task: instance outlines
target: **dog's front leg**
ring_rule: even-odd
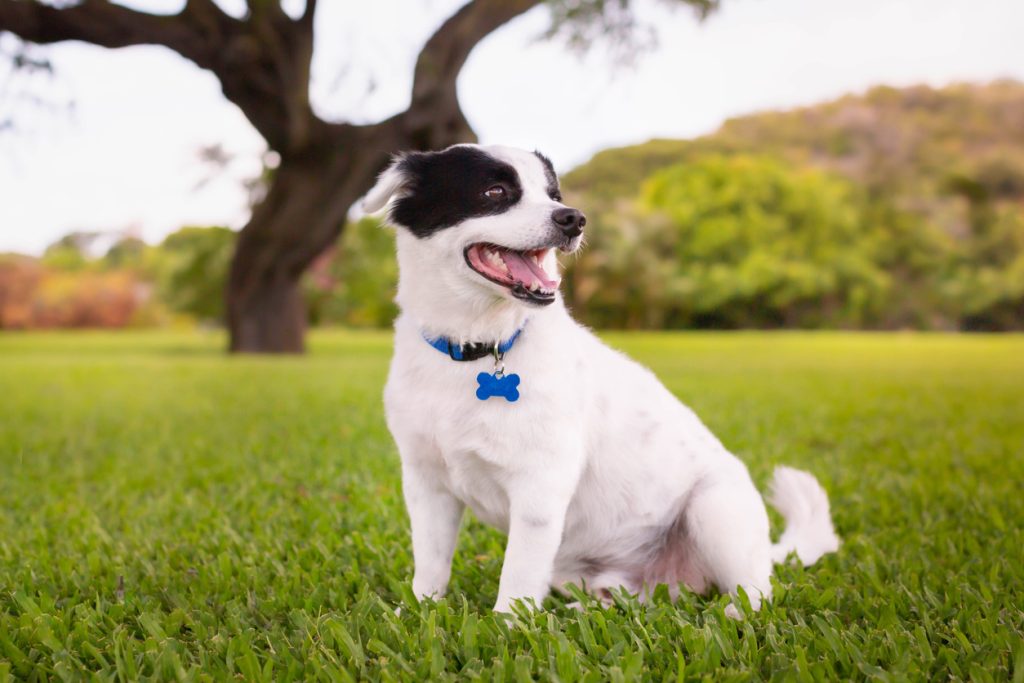
[[[543,480],[532,479],[519,482],[509,490],[510,500],[509,531],[495,611],[510,612],[512,602],[519,599],[533,599],[538,607],[548,594],[555,558],[560,545],[568,506],[572,496],[572,487],[567,488],[565,480],[545,485]]]
[[[414,564],[413,591],[417,598],[429,597],[438,598],[444,596],[450,577],[452,559],[464,506],[444,485],[442,476],[437,467],[424,463],[408,463],[403,463],[403,492],[411,524]]]

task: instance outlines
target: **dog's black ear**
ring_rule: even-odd
[[[408,188],[410,178],[406,161],[417,153],[401,153],[394,156],[388,167],[378,176],[377,183],[365,196],[362,202],[362,210],[369,215],[379,212],[395,199],[400,198]]]

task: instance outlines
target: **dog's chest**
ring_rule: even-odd
[[[488,362],[436,364],[430,355],[425,360],[396,358],[385,394],[389,425],[399,444],[419,444],[419,448],[402,448],[402,457],[432,460],[445,487],[472,509],[481,520],[500,529],[507,529],[508,503],[507,486],[511,473],[522,471],[538,453],[537,435],[550,434],[555,427],[550,405],[550,389],[540,374],[522,369],[521,398],[513,403],[499,396],[481,400],[476,396],[477,374],[494,370]]]
[[[429,403],[414,422],[399,429],[416,429],[415,441],[432,444],[421,456],[433,460],[438,467],[434,470],[443,478],[443,485],[471,509],[482,521],[503,530],[508,528],[508,499],[507,490],[508,474],[515,458],[511,441],[515,439],[514,424],[517,420],[499,416],[497,410],[480,410],[481,406],[457,398],[449,401]]]
[[[509,509],[509,500],[506,471],[501,465],[495,465],[483,452],[453,448],[442,451],[447,488],[458,498],[471,509],[480,520],[503,531],[508,531]]]

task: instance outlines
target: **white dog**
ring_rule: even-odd
[[[805,565],[838,548],[825,491],[810,474],[781,466],[775,472],[770,499],[788,523],[779,543],[771,544],[766,509],[743,463],[727,451],[692,411],[678,401],[651,372],[608,347],[570,317],[560,297],[556,249],[570,253],[579,247],[586,217],[563,204],[553,166],[543,155],[509,148],[457,145],[440,152],[399,154],[364,200],[364,209],[372,213],[388,207],[388,221],[396,226],[400,277],[397,299],[402,311],[395,323],[395,351],[384,395],[388,425],[401,453],[404,494],[411,522],[415,569],[412,588],[417,596],[441,597],[446,592],[457,534],[465,507],[509,536],[494,610],[509,611],[514,600],[531,599],[539,606],[551,588],[577,583],[605,600],[619,586],[643,597],[657,583],[702,592],[711,584],[734,594],[742,586],[755,609],[770,596],[772,567],[794,550]]]

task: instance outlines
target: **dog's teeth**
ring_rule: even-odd
[[[494,267],[500,271],[505,273],[509,272],[507,266],[498,252],[492,250],[487,252],[486,253],[486,260]]]

